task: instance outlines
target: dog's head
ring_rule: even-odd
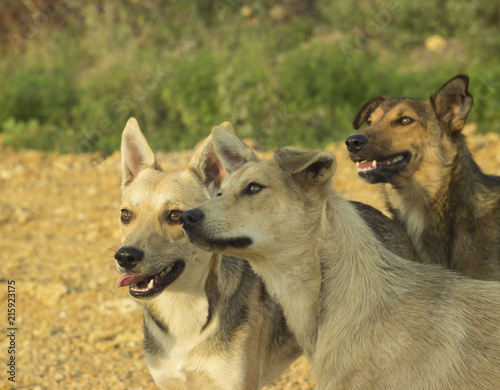
[[[161,169],[136,120],[131,118],[123,131],[121,148],[122,158],[122,197],[120,221],[120,227],[122,235],[122,245],[115,254],[118,271],[123,274],[118,283],[119,287],[129,286],[130,295],[138,299],[151,298],[158,295],[167,287],[187,289],[199,287],[203,288],[212,254],[202,251],[187,240],[183,232],[180,217],[183,211],[191,208],[210,197],[219,187],[226,173],[214,151],[211,137],[207,138],[198,148],[190,161],[188,170],[179,171],[165,171]]]
[[[474,100],[468,90],[468,76],[459,75],[449,81],[427,100],[420,100],[408,98],[394,99],[384,96],[373,98],[364,105],[353,121],[354,128],[359,129],[365,122],[368,126],[347,138],[346,144],[351,160],[357,163],[359,176],[371,183],[384,182],[395,183],[399,180],[414,178],[420,174],[423,177],[417,179],[424,181],[429,178],[429,167],[446,166],[455,156],[456,140],[464,126]],[[423,169],[423,164],[428,164],[427,169]]]
[[[212,132],[215,149],[226,170],[231,174],[222,185],[219,195],[182,214],[183,227],[190,240],[204,249],[242,257],[249,259],[261,255],[272,256],[272,252],[291,250],[297,246],[307,247],[312,228],[318,220],[325,193],[329,190],[336,165],[335,157],[331,153],[302,151],[294,148],[281,148],[270,159],[262,161],[240,140],[234,135],[217,127]]]

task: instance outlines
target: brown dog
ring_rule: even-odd
[[[469,277],[487,280],[500,280],[500,177],[490,176],[483,173],[474,161],[468,148],[462,131],[474,99],[468,91],[468,76],[460,75],[449,81],[427,101],[408,98],[394,99],[384,96],[377,97],[367,102],[354,119],[353,125],[358,130],[365,122],[368,126],[346,139],[346,143],[351,159],[358,164],[358,175],[370,183],[383,183],[387,204],[395,219],[404,226],[421,260],[426,263],[438,263],[460,271]]]

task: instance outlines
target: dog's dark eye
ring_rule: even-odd
[[[260,185],[256,183],[251,183],[246,187],[245,192],[245,193],[250,194],[255,194],[259,192],[263,189],[263,186]]]
[[[398,123],[404,126],[408,125],[414,122],[414,120],[412,118],[405,116],[398,120]]]
[[[182,212],[178,210],[172,210],[168,215],[168,220],[175,223],[181,222],[180,221],[181,214]]]
[[[219,192],[215,195],[218,197],[222,195],[222,192]]]
[[[372,123],[371,119],[368,119],[366,122],[366,123],[369,127]]]
[[[121,212],[121,221],[124,223],[128,223],[130,221],[132,214],[129,210],[125,209],[122,209]]]

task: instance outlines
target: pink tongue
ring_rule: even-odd
[[[358,165],[358,169],[362,169],[371,168],[373,165],[373,161],[368,161],[364,162],[360,162]]]
[[[122,276],[118,282],[118,288],[120,287],[129,286],[137,283],[141,281],[150,279],[152,277],[145,275],[133,275],[127,274],[123,276]]]

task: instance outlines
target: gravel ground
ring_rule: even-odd
[[[118,275],[115,269],[113,256],[120,243],[118,224],[120,197],[120,155],[116,153],[104,159],[97,155],[60,155],[29,151],[15,152],[0,143],[0,301],[3,308],[0,317],[0,389],[76,389],[151,390],[156,389],[144,361],[142,350],[141,311],[138,305],[128,297],[127,289],[116,289]],[[349,161],[343,145],[333,145],[325,148],[338,156],[339,164],[334,186],[349,199],[361,201],[382,209],[382,200],[377,190],[356,178],[355,166]],[[485,136],[471,135],[470,144],[478,162],[485,172],[500,175],[500,136],[492,133]],[[300,357],[284,375],[265,389],[313,389],[314,381],[307,360]],[[158,154],[162,165],[168,169],[184,168],[192,152]],[[15,281],[15,323],[9,324],[7,310],[8,281]],[[8,381],[7,365],[12,332],[15,351],[15,385]]]

